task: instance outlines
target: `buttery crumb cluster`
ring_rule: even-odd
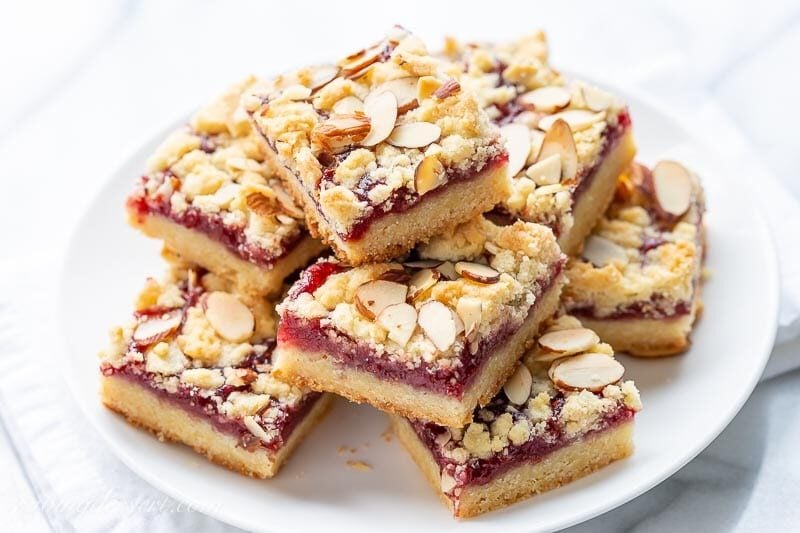
[[[627,116],[624,105],[614,96],[581,82],[567,83],[561,75],[549,66],[546,36],[539,32],[509,43],[492,45],[462,44],[452,39],[447,40],[443,55],[451,62],[447,72],[457,77],[464,89],[475,93],[492,120],[499,124],[509,153],[509,174],[513,179],[513,192],[503,205],[506,211],[527,221],[547,224],[559,237],[573,226],[573,195],[583,179],[599,162],[611,131],[619,127],[621,118]]]
[[[480,461],[496,456],[509,454],[514,449],[536,440],[546,443],[565,438],[570,441],[602,427],[607,416],[621,409],[639,411],[642,407],[638,391],[632,381],[620,381],[625,370],[614,358],[612,348],[601,341],[593,331],[583,328],[579,320],[569,315],[563,315],[550,321],[537,343],[527,354],[503,390],[486,406],[477,410],[473,422],[462,428],[437,428],[434,444],[436,454],[446,462],[442,470],[442,490],[446,493],[458,491],[464,480],[466,470]]]
[[[257,127],[273,148],[280,162],[294,173],[337,233],[344,234],[359,220],[377,213],[391,211],[394,202],[420,196],[441,186],[456,173],[478,172],[494,158],[504,153],[497,129],[481,109],[474,95],[460,90],[459,82],[440,76],[442,61],[429,55],[420,39],[399,28],[378,44],[344,58],[336,64],[304,68],[253,88],[245,103]]]
[[[635,305],[637,312],[649,315],[668,316],[674,313],[676,306],[688,304],[692,299],[701,274],[703,247],[702,219],[704,210],[704,196],[697,176],[675,161],[661,161],[651,170],[635,164],[629,173],[620,177],[614,201],[584,245],[582,256],[571,261],[568,268],[570,283],[564,293],[564,305],[571,310],[589,309],[595,317],[607,317],[626,310],[626,305]]]
[[[195,223],[194,218],[205,217],[224,227],[226,231],[242,234],[237,252],[247,259],[251,251],[247,245],[255,245],[272,258],[281,256],[287,243],[299,237],[303,229],[303,214],[279,182],[265,161],[265,147],[263,139],[252,130],[249,118],[240,103],[243,92],[257,83],[257,78],[249,77],[229,88],[225,94],[195,114],[187,126],[174,132],[161,144],[148,162],[147,175],[143,177],[132,197],[132,201],[142,201],[178,221]]]
[[[288,410],[297,407],[304,399],[308,392],[280,381],[272,377],[270,358],[276,326],[273,308],[265,299],[234,294],[229,283],[214,275],[174,266],[162,282],[150,278],[137,300],[135,317],[124,326],[111,329],[111,344],[101,355],[103,374],[120,374],[143,381],[146,385],[165,394],[183,397],[202,407],[210,415],[221,415],[242,423],[257,441],[272,446],[280,436],[280,429]]]
[[[466,350],[475,353],[481,341],[494,333],[505,324],[521,324],[542,290],[557,277],[564,259],[549,228],[520,221],[510,226],[498,226],[481,217],[436,238],[416,249],[419,258],[401,263],[383,263],[360,266],[331,275],[314,293],[304,292],[289,298],[279,306],[279,311],[308,319],[320,319],[320,324],[372,345],[375,352],[390,359],[415,367],[425,364],[438,368],[453,368],[460,364],[458,356]]]

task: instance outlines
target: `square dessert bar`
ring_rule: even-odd
[[[512,178],[513,192],[498,209],[498,213],[551,226],[565,253],[573,256],[611,200],[617,178],[629,165],[635,154],[630,115],[624,104],[610,94],[578,81],[569,83],[548,65],[548,49],[544,34],[540,32],[510,43],[493,45],[461,45],[452,39],[447,41],[444,55],[454,63],[448,71],[458,76],[463,88],[475,93],[493,121],[499,125],[509,153],[508,174]]]
[[[185,258],[211,271],[234,280],[244,290],[255,293],[274,294],[280,290],[285,276],[305,266],[325,248],[322,244],[308,235],[304,228],[303,213],[273,174],[265,159],[265,144],[261,136],[252,131],[248,116],[239,105],[241,93],[257,81],[251,77],[233,86],[221,97],[195,114],[188,125],[169,135],[149,161],[147,173],[139,180],[127,203],[130,224],[150,236],[163,240],[166,246]]]
[[[250,476],[264,478],[273,476],[295,448],[326,412],[333,397],[289,385],[276,379],[272,372],[275,325],[274,307],[266,299],[230,293],[230,283],[215,275],[174,266],[162,283],[150,278],[138,298],[133,318],[125,326],[112,329],[110,347],[101,354],[101,399],[107,407],[125,416],[130,423],[149,430],[159,438],[186,444],[216,463]]]
[[[475,411],[473,422],[465,426],[445,427],[429,422],[391,415],[393,430],[455,517],[470,517],[506,506],[529,496],[556,488],[632,454],[634,415],[642,408],[638,391],[632,381],[620,381],[625,369],[614,359],[611,347],[601,343],[597,335],[571,316],[562,316],[551,321],[533,349],[528,352],[500,393],[486,406]]]
[[[662,356],[680,353],[688,347],[691,330],[701,308],[700,289],[704,251],[704,195],[697,176],[675,161],[660,161],[652,170],[637,164],[632,166],[630,172],[620,177],[614,201],[586,242],[581,257],[573,259],[568,268],[569,285],[564,292],[564,304],[569,312],[577,316],[618,351],[640,356]]]
[[[319,262],[305,270],[278,308],[281,318],[275,355],[275,372],[282,379],[318,390],[327,391],[395,413],[458,426],[471,420],[473,408],[489,401],[507,379],[523,352],[525,343],[537,330],[540,323],[555,313],[564,280],[562,270],[565,260],[549,227],[520,222],[502,228],[479,216],[417,248],[414,257],[402,263],[378,263],[351,268],[332,259]]]
[[[463,91],[457,81],[438,77],[441,61],[429,56],[421,40],[397,27],[393,33],[377,44],[346,57],[334,65],[310,67],[288,74],[252,91],[247,105],[255,124],[271,146],[270,154],[293,196],[304,206],[311,233],[332,246],[339,259],[353,265],[392,259],[410,250],[415,244],[489,210],[510,193],[505,167],[508,157],[497,130],[472,94]]]

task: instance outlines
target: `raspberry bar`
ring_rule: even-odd
[[[275,329],[274,307],[264,299],[230,293],[230,283],[203,271],[173,267],[162,283],[150,278],[138,298],[133,319],[127,325],[112,329],[110,347],[101,354],[101,399],[107,407],[125,416],[130,423],[149,430],[159,438],[186,444],[216,463],[250,476],[264,478],[273,476],[295,448],[326,412],[333,397],[286,384],[273,377],[271,364]]]
[[[447,41],[445,56],[454,62],[453,71],[460,74],[461,87],[476,93],[492,120],[499,125],[509,153],[508,173],[513,183],[513,192],[498,210],[499,214],[547,225],[553,229],[564,252],[573,256],[611,200],[617,178],[628,166],[636,153],[628,110],[616,97],[582,82],[567,83],[563,77],[549,66],[547,42],[543,33],[539,32],[508,44],[463,46],[451,39]]]
[[[338,258],[352,265],[389,260],[410,250],[415,244],[486,212],[510,194],[510,185],[505,169],[508,157],[497,130],[472,94],[463,91],[456,80],[437,77],[441,61],[430,56],[418,38],[399,28],[377,44],[341,59],[337,64],[305,68],[253,90],[247,105],[255,124],[271,146],[270,154],[289,190],[304,207],[311,232],[332,246]]]
[[[281,319],[275,356],[275,372],[280,378],[319,390],[328,391],[393,412],[452,426],[468,422],[476,405],[488,402],[509,376],[524,350],[524,344],[537,330],[540,323],[555,313],[564,280],[562,270],[565,260],[549,228],[520,221],[504,228],[479,217],[417,248],[416,255],[403,263],[379,263],[350,268],[334,260],[319,261],[302,273],[279,308]]]
[[[642,408],[638,391],[632,381],[620,381],[625,370],[614,358],[611,346],[600,343],[598,336],[570,315],[553,320],[498,395],[486,406],[476,410],[473,422],[465,426],[445,427],[428,422],[391,415],[394,432],[455,516],[461,518],[474,516],[503,507],[530,496],[556,488],[584,476],[632,453],[634,416]]]
[[[641,165],[633,165],[629,173],[620,177],[614,202],[586,242],[581,257],[572,260],[568,272],[570,283],[564,293],[564,305],[618,351],[640,356],[662,356],[680,353],[688,347],[690,333],[701,306],[700,289],[704,251],[704,195],[697,176],[675,161],[661,161],[651,170]]]
[[[126,203],[131,224],[149,236],[163,240],[166,246],[184,258],[237,282],[242,289],[252,293],[275,294],[288,274],[305,266],[324,249],[322,244],[308,235],[304,229],[303,215],[265,162],[265,144],[259,135],[252,132],[248,116],[239,105],[241,93],[258,81],[251,77],[232,87],[218,99],[197,113],[188,125],[169,135],[149,161],[147,174],[142,177]]]

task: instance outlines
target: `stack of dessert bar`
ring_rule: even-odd
[[[419,38],[396,26],[382,41],[333,63],[306,67],[271,79],[247,78],[198,113],[159,147],[126,203],[131,224],[163,242],[168,268],[163,280],[147,279],[129,324],[114,329],[101,363],[103,403],[163,438],[185,443],[216,462],[252,476],[270,477],[324,412],[335,394],[388,412],[397,435],[456,517],[480,514],[571,481],[632,453],[632,420],[641,407],[638,392],[614,356],[614,349],[645,357],[684,351],[700,303],[703,195],[697,178],[677,162],[663,161],[650,170],[632,162],[635,150],[628,108],[615,97],[588,84],[567,80],[549,65],[545,37],[540,33],[503,45],[463,45],[450,38],[441,54],[431,55]]]

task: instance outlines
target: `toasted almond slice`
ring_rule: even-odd
[[[557,86],[547,86],[538,88],[523,94],[519,98],[520,103],[526,106],[532,106],[534,110],[545,113],[549,113],[564,108],[570,103],[571,95],[569,91],[563,87]]]
[[[603,111],[614,105],[615,98],[610,94],[595,87],[585,86],[581,90],[586,107],[593,111]]]
[[[608,385],[615,383],[621,379],[624,373],[624,367],[612,357],[599,353],[586,353],[555,361],[551,366],[549,373],[556,387],[566,390],[578,390],[585,389],[594,392],[598,392]]]
[[[182,311],[178,309],[166,313],[160,317],[152,318],[138,324],[132,335],[133,340],[140,344],[147,345],[153,344],[167,338],[178,329],[182,320]]]
[[[391,281],[381,280],[374,280],[363,284],[356,289],[354,302],[356,307],[362,315],[372,320],[388,306],[405,302],[407,293],[407,288],[405,285]]]
[[[452,281],[458,279],[458,274],[455,269],[454,264],[448,261],[445,261],[435,268],[444,275],[443,276]]]
[[[465,331],[465,326],[463,322],[457,312],[451,309],[451,314],[453,315],[453,319],[455,324],[455,330],[456,328],[455,335],[458,336]]]
[[[393,93],[389,91],[385,91],[365,102],[364,108],[364,112],[369,118],[371,126],[369,133],[360,143],[363,146],[374,146],[386,139],[391,133],[394,128],[397,115],[397,100]]]
[[[459,299],[456,306],[456,311],[464,324],[465,334],[468,338],[475,332],[480,324],[482,315],[482,302],[479,298],[465,296]]]
[[[531,139],[531,151],[528,157],[527,163],[532,164],[536,162],[540,157],[541,150],[545,136],[545,134],[543,131],[536,129],[529,130]]]
[[[245,198],[245,203],[250,210],[262,217],[269,217],[277,214],[281,212],[281,207],[276,199],[257,192],[248,194]]]
[[[414,307],[406,303],[399,303],[390,305],[384,308],[377,317],[377,322],[387,330],[389,339],[395,342],[402,347],[406,345],[413,334],[417,324],[417,312]]]
[[[687,211],[691,202],[692,190],[692,181],[689,171],[682,165],[674,161],[664,160],[656,164],[652,172],[656,198],[659,204],[664,211],[675,216],[681,216]]]
[[[234,295],[224,292],[215,291],[208,294],[204,301],[204,309],[207,320],[218,334],[223,338],[231,342],[241,342],[249,339],[254,330],[255,320],[252,311],[246,306]]]
[[[525,125],[511,123],[500,128],[501,133],[505,140],[505,145],[509,154],[509,159],[507,169],[509,177],[514,177],[521,171],[525,164],[531,149],[530,131]]]
[[[577,175],[578,165],[577,151],[573,135],[572,130],[567,122],[563,120],[556,120],[546,132],[539,155],[539,160],[542,160],[554,154],[558,154],[561,159],[561,178],[565,180],[573,179]]]
[[[411,276],[402,269],[392,269],[384,272],[380,275],[378,279],[387,281],[391,281],[402,284],[407,284],[410,280]]]
[[[542,347],[554,352],[558,352],[562,355],[568,355],[583,352],[591,348],[601,341],[598,336],[593,330],[585,328],[573,328],[549,332],[543,335],[539,339],[539,343]]]
[[[373,98],[384,92],[390,92],[395,95],[397,103],[397,113],[401,114],[418,107],[417,96],[417,85],[419,77],[404,77],[385,82],[377,86],[366,98],[365,103],[370,101]]]
[[[397,147],[412,148],[421,148],[429,145],[439,139],[441,135],[441,129],[438,125],[426,122],[415,122],[396,126],[386,141],[390,144]]]
[[[337,65],[320,65],[313,68],[311,75],[310,88],[313,91],[318,89],[326,85],[338,76],[340,69]]]
[[[339,100],[333,105],[332,110],[335,114],[353,114],[357,112],[363,112],[364,108],[364,102],[356,96],[350,95]]]
[[[419,260],[415,261],[404,262],[403,265],[408,268],[422,269],[423,268],[434,268],[440,265],[443,261],[431,260]]]
[[[382,52],[381,47],[374,47],[362,50],[350,55],[339,61],[339,65],[342,69],[342,74],[349,78],[351,78],[361,73],[363,70],[379,60]]]
[[[433,96],[436,98],[441,100],[459,92],[461,89],[460,83],[453,78],[449,79],[437,89],[434,91]]]
[[[418,322],[427,337],[431,340],[438,350],[443,352],[447,350],[454,344],[456,335],[456,327],[453,315],[450,309],[439,301],[434,300],[425,303],[420,307],[418,315]]]
[[[457,483],[455,479],[450,475],[446,473],[442,473],[440,487],[443,494],[449,494],[456,487]]]
[[[466,262],[462,261],[455,264],[455,271],[460,275],[472,281],[484,284],[493,284],[500,280],[500,273],[489,266],[474,262]]]
[[[543,117],[538,124],[538,128],[545,131],[549,130],[555,122],[561,119],[567,122],[573,131],[579,131],[588,128],[593,124],[604,120],[606,116],[605,112],[593,112],[588,110],[578,109],[569,109],[554,114]]]
[[[503,390],[507,398],[513,403],[519,405],[523,404],[529,399],[532,385],[532,377],[528,368],[523,364],[518,364],[516,370],[504,385]]]
[[[316,126],[312,132],[312,139],[323,146],[330,148],[335,148],[366,140],[372,130],[370,120],[367,116],[358,113],[350,115],[334,115],[324,122]]]
[[[409,293],[408,297],[413,300],[420,296],[424,295],[429,289],[435,285],[442,275],[439,271],[429,268],[424,268],[413,274],[409,282]]]
[[[421,196],[438,187],[443,183],[444,177],[444,166],[436,156],[432,155],[424,158],[418,165],[415,170],[415,190],[417,194]]]
[[[273,187],[273,191],[282,210],[291,217],[297,219],[304,219],[304,213],[302,209],[296,205],[292,197],[280,186]]]
[[[561,178],[561,157],[559,153],[554,153],[540,160],[526,170],[525,174],[530,178],[538,185],[550,185],[559,183]]]
[[[625,249],[610,240],[600,236],[592,235],[586,239],[582,253],[582,257],[590,262],[597,267],[603,267],[612,262],[621,262],[624,264],[628,264],[628,257]]]

